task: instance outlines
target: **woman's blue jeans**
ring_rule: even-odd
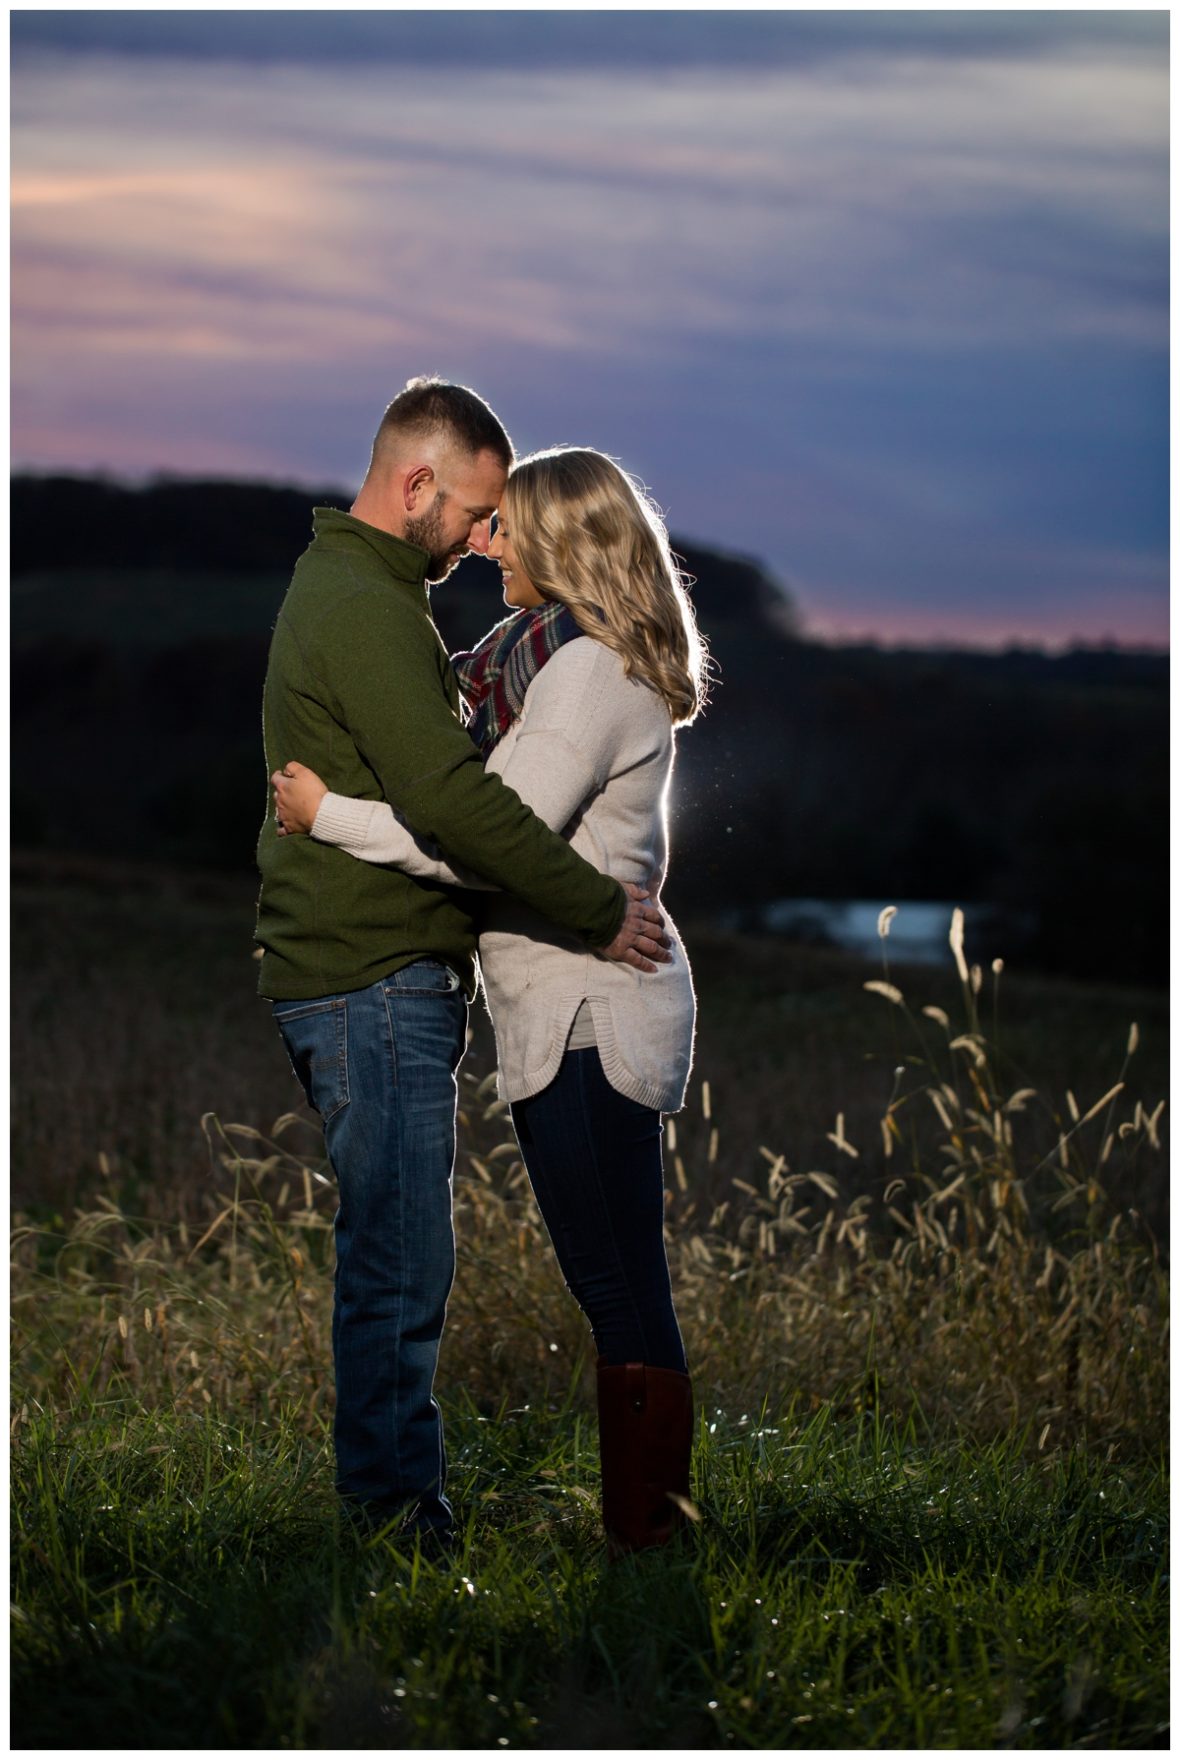
[[[359,991],[302,1001],[278,1001],[273,1010],[296,1074],[323,1123],[327,1152],[338,1183],[333,1344],[336,1378],[335,1436],[338,1491],[378,1520],[407,1510],[416,1527],[448,1530],[453,1516],[445,1495],[445,1460],[441,1417],[432,1393],[439,1346],[455,1264],[451,1185],[455,1148],[456,1072],[466,1045],[466,1002],[456,975],[436,959],[421,959]]]
[[[531,1183],[568,1286],[588,1318],[599,1356],[611,1365],[638,1362],[685,1373],[685,1355],[673,1304],[663,1233],[664,1207],[660,1114],[620,1094],[606,1079],[596,1047],[566,1052],[554,1081],[537,1095],[512,1104],[511,1114]]]

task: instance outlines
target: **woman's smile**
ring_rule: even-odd
[[[519,609],[537,609],[546,603],[544,597],[519,567],[507,525],[501,517],[488,548],[488,556],[498,563],[501,571],[503,595],[506,603]]]

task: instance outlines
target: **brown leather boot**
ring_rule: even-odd
[[[688,1375],[640,1363],[612,1366],[599,1359],[597,1366],[597,1391],[602,1482],[603,1522],[612,1555],[668,1542],[685,1521],[684,1513],[668,1494],[689,1498],[689,1465],[693,1431],[693,1389]]]

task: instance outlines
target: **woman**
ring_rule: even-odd
[[[672,1300],[664,1242],[660,1114],[681,1107],[691,1064],[694,1003],[689,967],[671,921],[665,922],[674,958],[653,974],[606,962],[504,893],[489,901],[479,945],[485,989],[496,1035],[500,1077],[529,1176],[568,1286],[589,1319],[599,1356],[597,1376],[604,1526],[615,1548],[630,1549],[666,1541],[682,1520],[692,1434],[692,1390]],[[468,728],[492,770],[599,870],[659,893],[667,862],[665,810],[674,753],[673,727],[691,722],[705,699],[707,657],[659,515],[640,488],[609,457],[588,449],[560,448],[522,460],[509,480],[489,555],[501,564],[505,599],[515,613],[453,664],[473,715]],[[387,803],[337,797],[310,771],[294,762],[273,777],[280,825],[338,845],[361,860],[395,864],[415,876],[484,889],[487,884],[419,843]]]

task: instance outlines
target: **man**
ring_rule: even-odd
[[[444,1537],[450,1529],[441,1420],[431,1389],[454,1264],[450,1182],[455,1151],[456,1068],[464,1051],[467,1003],[475,988],[475,929],[463,892],[362,862],[307,837],[280,838],[269,811],[259,841],[261,993],[270,1000],[296,1074],[321,1118],[339,1189],[333,1341],[337,1389],[337,1489],[368,1519],[381,1523],[404,1510],[413,1528]],[[510,440],[486,403],[465,387],[418,378],[391,403],[377,432],[368,473],[349,514],[317,507],[312,544],[299,560],[274,629],[264,695],[267,774],[295,758],[315,768],[336,793],[391,802],[413,830],[603,953],[651,972],[665,958],[659,911],[586,863],[484,766],[461,721],[458,689],[428,606],[427,583],[443,579],[469,547],[483,553],[513,457]]]

